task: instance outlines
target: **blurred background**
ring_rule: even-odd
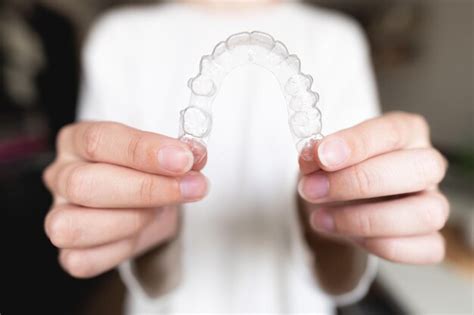
[[[126,4],[125,0],[0,0],[0,224],[2,235],[0,253],[0,314],[25,314],[34,309],[37,313],[60,314],[120,314],[124,289],[114,272],[89,280],[76,280],[63,273],[57,262],[57,253],[43,232],[43,220],[50,203],[50,197],[41,182],[41,170],[53,159],[55,135],[60,127],[74,120],[80,77],[80,49],[88,30],[98,15],[114,7]],[[321,0],[308,3],[342,11],[358,20],[364,28],[370,41],[383,110],[403,110],[423,114],[431,124],[434,144],[449,158],[450,166],[447,178],[442,187],[452,202],[452,215],[443,232],[447,240],[447,258],[443,264],[426,267],[404,266],[383,262],[376,281],[365,299],[357,304],[339,309],[339,314],[473,314],[474,294],[474,58],[474,0],[357,0]]]

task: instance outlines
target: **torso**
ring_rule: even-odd
[[[185,206],[183,235],[184,243],[184,278],[181,286],[174,294],[173,311],[178,312],[275,312],[308,311],[320,314],[329,314],[331,304],[323,296],[306,270],[303,251],[296,218],[296,205],[297,153],[288,128],[286,106],[278,83],[269,72],[255,66],[248,66],[234,71],[226,79],[213,105],[213,130],[208,147],[209,159],[204,172],[210,179],[210,194],[203,201]],[[177,137],[179,111],[187,105],[189,94],[186,80],[196,74],[201,56],[212,52],[213,46],[234,32],[258,30],[267,32],[286,44],[290,52],[298,55],[302,62],[302,70],[315,78],[315,89],[321,93],[322,101],[335,102],[333,65],[335,56],[330,42],[334,39],[325,32],[331,30],[331,18],[324,13],[311,13],[299,5],[289,5],[243,18],[214,16],[202,11],[195,12],[177,5],[168,5],[126,14],[130,25],[119,35],[127,40],[114,71],[118,76],[109,98],[116,100],[104,118],[122,122],[139,128]],[[326,133],[341,128],[347,122],[324,120]],[[326,107],[322,102],[323,116]]]

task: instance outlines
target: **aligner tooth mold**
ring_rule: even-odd
[[[289,126],[297,148],[303,159],[312,159],[311,147],[322,138],[321,111],[316,107],[319,100],[319,94],[312,90],[313,77],[301,72],[301,62],[297,56],[289,53],[285,45],[281,42],[274,39],[271,35],[258,31],[237,33],[218,43],[214,48],[211,54],[202,57],[198,74],[189,80],[188,85],[191,91],[190,101],[188,107],[181,111],[180,128],[180,139],[187,142],[194,141],[205,146],[212,128],[212,103],[226,75],[236,68],[248,64],[254,64],[262,67],[273,73],[279,82],[287,103],[288,117]]]

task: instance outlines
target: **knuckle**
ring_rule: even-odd
[[[392,261],[400,261],[400,247],[399,243],[395,240],[385,240],[383,246],[380,246],[379,248],[381,252],[381,256],[386,259]]]
[[[155,199],[156,192],[158,188],[155,179],[152,175],[144,175],[139,185],[139,197],[142,201],[143,202],[147,204],[152,204],[152,203]]]
[[[71,125],[66,125],[59,129],[56,139],[57,143],[62,143],[66,140],[71,129]]]
[[[62,151],[62,149],[65,143],[67,143],[70,138],[70,135],[72,131],[74,128],[75,124],[70,124],[65,126],[60,129],[56,138],[56,149],[57,147],[58,151]]]
[[[354,211],[353,214],[352,224],[353,224],[355,232],[358,234],[356,235],[365,236],[372,236],[375,231],[374,222],[371,216],[363,213],[359,211]]]
[[[51,191],[53,190],[53,184],[55,175],[54,175],[56,172],[55,168],[55,164],[51,164],[45,168],[42,173],[42,180],[46,187]]]
[[[67,253],[61,261],[61,263],[66,271],[72,276],[78,278],[87,278],[91,277],[95,275],[95,271],[91,261],[87,259],[86,255],[80,252],[76,251],[72,251]]]
[[[450,213],[450,203],[448,199],[445,195],[441,193],[437,193],[436,196],[438,199],[439,204],[442,211],[443,212],[445,221],[447,221],[448,218]]]
[[[104,130],[106,127],[106,123],[90,123],[86,128],[83,135],[84,153],[86,158],[89,159],[94,160],[97,156]]]
[[[449,203],[446,197],[440,193],[436,193],[431,196],[425,212],[425,219],[429,226],[434,230],[440,230],[443,228],[447,221],[449,213]]]
[[[421,136],[421,137],[429,142],[430,134],[430,130],[429,125],[425,117],[419,114],[400,111],[395,111],[387,115],[389,124],[391,123],[392,127],[393,128],[387,127],[388,130],[392,129],[392,130],[386,140],[396,147],[393,148],[403,147],[402,138],[400,134],[401,131],[408,132],[415,132],[417,136]],[[423,141],[424,144],[427,141]]]
[[[386,119],[386,123],[384,127],[384,142],[386,145],[388,150],[393,150],[398,148],[402,146],[402,138],[400,133],[402,129],[396,115],[391,115],[387,117],[390,119]]]
[[[138,132],[134,132],[131,136],[131,138],[128,144],[127,152],[128,160],[132,165],[142,164],[140,163],[144,162],[139,158],[143,155],[140,154],[146,149],[146,147],[143,134],[142,134]]]
[[[134,211],[130,219],[130,231],[135,234],[142,230],[143,228],[152,218],[151,213],[152,215],[153,210],[147,211],[149,210],[145,210],[143,211]]]
[[[393,124],[394,126],[398,125],[395,123],[400,122],[404,122],[412,116],[413,114],[403,111],[391,111],[386,115]]]
[[[354,138],[354,147],[358,149],[356,149],[361,158],[361,160],[365,160],[369,158],[370,157],[373,145],[371,140],[371,136],[369,134],[365,133],[360,136]]]
[[[387,116],[394,117],[403,117],[407,115],[409,115],[409,113],[401,110],[393,110],[395,111],[390,111],[387,115]]]
[[[437,150],[433,150],[433,167],[435,170],[435,182],[438,183],[442,181],[446,174],[447,168],[447,164],[446,160],[442,154],[438,151]]]
[[[91,187],[88,178],[87,165],[81,165],[72,167],[68,170],[64,171],[66,173],[64,182],[65,188],[65,197],[73,202],[81,204],[87,201],[87,196],[91,195],[89,194]]]
[[[425,117],[419,114],[409,114],[409,118],[410,118],[413,129],[425,136],[429,137],[430,131],[429,125],[428,122]]]
[[[418,167],[420,174],[421,178],[424,182],[425,185],[437,184],[441,182],[445,175],[447,169],[445,160],[441,154],[436,150],[430,149],[423,152],[425,153],[421,155],[418,162]]]
[[[367,196],[371,195],[374,186],[376,181],[374,174],[369,172],[365,167],[361,166],[361,164],[356,164],[358,165],[353,166],[353,176],[351,176],[353,182],[352,185],[354,188],[356,193],[360,196]]]
[[[70,219],[59,210],[52,210],[47,216],[45,220],[45,229],[48,236],[50,240],[56,247],[60,248],[65,247],[71,244],[76,237],[75,229],[73,223]]]
[[[428,232],[429,231],[437,230],[441,229],[444,224],[444,220],[442,216],[440,214],[436,206],[430,205],[425,205],[426,206],[421,209],[420,208],[419,216],[420,224],[425,227],[423,230]]]

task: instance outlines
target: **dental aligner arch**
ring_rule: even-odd
[[[186,142],[196,142],[205,146],[212,127],[212,104],[220,86],[227,75],[235,68],[249,64],[259,65],[273,73],[279,82],[286,100],[288,112],[288,121],[298,152],[306,159],[311,159],[310,149],[315,142],[322,138],[321,129],[321,113],[317,106],[319,95],[311,89],[313,81],[312,76],[301,73],[301,63],[297,55],[289,54],[285,45],[281,42],[273,39],[271,35],[258,31],[237,33],[218,43],[215,47],[211,55],[206,55],[201,58],[199,73],[188,81],[188,86],[191,90],[191,95],[188,107],[180,112],[180,139]]]

